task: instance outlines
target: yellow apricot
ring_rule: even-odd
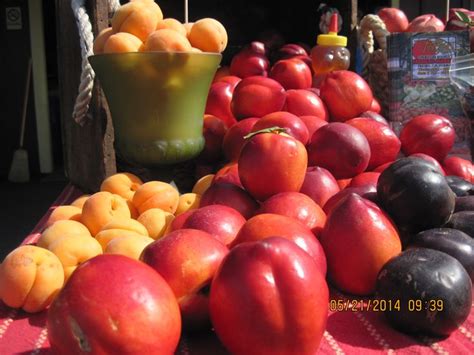
[[[144,43],[137,37],[129,33],[125,32],[120,32],[114,34],[109,37],[105,43],[103,50],[104,53],[120,53],[137,52]]]
[[[158,22],[156,29],[156,30],[165,29],[170,29],[175,31],[186,37],[187,33],[186,29],[182,23],[177,20],[173,18],[167,18]]]
[[[144,47],[144,51],[181,51],[187,52],[191,51],[191,45],[186,37],[175,31],[170,29],[161,29],[153,32],[149,36],[145,42]]]
[[[138,218],[138,221],[143,225],[144,225],[148,232],[148,235],[155,240],[161,238],[165,233],[168,227],[171,223],[175,216],[171,213],[158,208],[151,208],[142,213]]]
[[[175,214],[177,216],[189,210],[200,208],[199,207],[201,196],[201,195],[194,193],[185,193],[180,196],[178,206],[176,211]]]
[[[113,31],[111,27],[102,30],[97,36],[94,41],[93,46],[93,50],[94,54],[98,54],[103,53],[104,47],[105,44],[108,39],[113,33]]]
[[[219,53],[224,51],[227,45],[228,39],[227,33],[224,26],[217,20],[210,18],[205,18],[195,22],[190,31],[188,38],[192,46],[206,52],[215,52]]]
[[[156,28],[158,21],[162,19],[157,12],[152,10],[150,5],[142,2],[130,2],[120,7],[115,13],[112,19],[112,28],[114,33],[123,32],[127,32],[136,36],[142,41],[146,40],[149,34],[153,32]]]
[[[192,192],[201,195],[209,188],[212,182],[215,175],[216,174],[209,174],[202,177],[197,181],[193,187]]]
[[[112,240],[108,243],[105,249],[104,254],[117,254],[126,256],[134,259],[139,260],[141,254],[144,248],[148,245],[154,241],[154,239],[144,236],[135,236],[127,235],[129,236],[119,237]]]
[[[49,245],[56,240],[64,236],[77,235],[81,235],[91,237],[90,233],[86,226],[81,223],[77,221],[69,220],[60,220],[57,221],[42,232],[42,233],[36,244],[40,247],[48,249]]]
[[[31,245],[24,245],[15,249],[7,255],[0,267],[0,299],[8,306],[14,308],[22,308],[24,311],[32,313],[41,311],[47,308],[51,303],[64,284],[64,272],[60,261],[57,256],[50,251],[46,249]]]

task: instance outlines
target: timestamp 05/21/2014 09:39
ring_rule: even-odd
[[[419,299],[414,299],[402,300],[398,299],[394,300],[376,299],[331,299],[329,303],[329,311],[334,312],[348,311],[357,312],[371,311],[375,312],[396,311],[420,312],[424,311],[435,312],[442,312],[444,308],[444,301],[441,299],[431,299],[427,300]]]

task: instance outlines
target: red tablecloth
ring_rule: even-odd
[[[330,313],[327,324],[327,328],[320,346],[319,354],[376,354],[387,353],[410,354],[416,353],[421,354],[435,353],[444,354],[474,354],[474,310],[460,328],[449,337],[445,339],[415,338],[405,335],[390,328],[385,321],[382,314],[374,312],[361,312],[344,311]],[[11,354],[46,354],[50,353],[45,325],[46,319],[46,312],[31,315],[17,310],[10,309],[0,303],[0,355]],[[226,353],[213,333],[208,333],[192,336],[183,336],[177,354],[195,354],[210,355]],[[69,185],[58,198],[48,212],[37,225],[30,235],[25,239],[24,243],[32,243],[36,241],[51,210],[56,206],[69,203],[79,196],[82,192]],[[346,298],[341,294],[333,290],[331,297],[335,299]]]

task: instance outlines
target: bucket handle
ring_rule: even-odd
[[[88,60],[89,56],[93,55],[93,45],[94,37],[91,22],[86,10],[85,5],[86,0],[71,0],[71,7],[77,24],[81,49],[82,67],[78,91],[73,110],[72,116],[76,123],[80,125],[84,125],[86,120],[93,89],[95,74]],[[107,0],[109,9],[109,14],[113,14],[120,6],[119,0]]]

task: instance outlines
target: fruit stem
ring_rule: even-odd
[[[272,127],[266,128],[253,132],[250,133],[244,136],[243,138],[247,140],[259,134],[266,133],[273,133],[277,134],[286,133],[287,131],[286,129],[278,126],[274,126]]]

